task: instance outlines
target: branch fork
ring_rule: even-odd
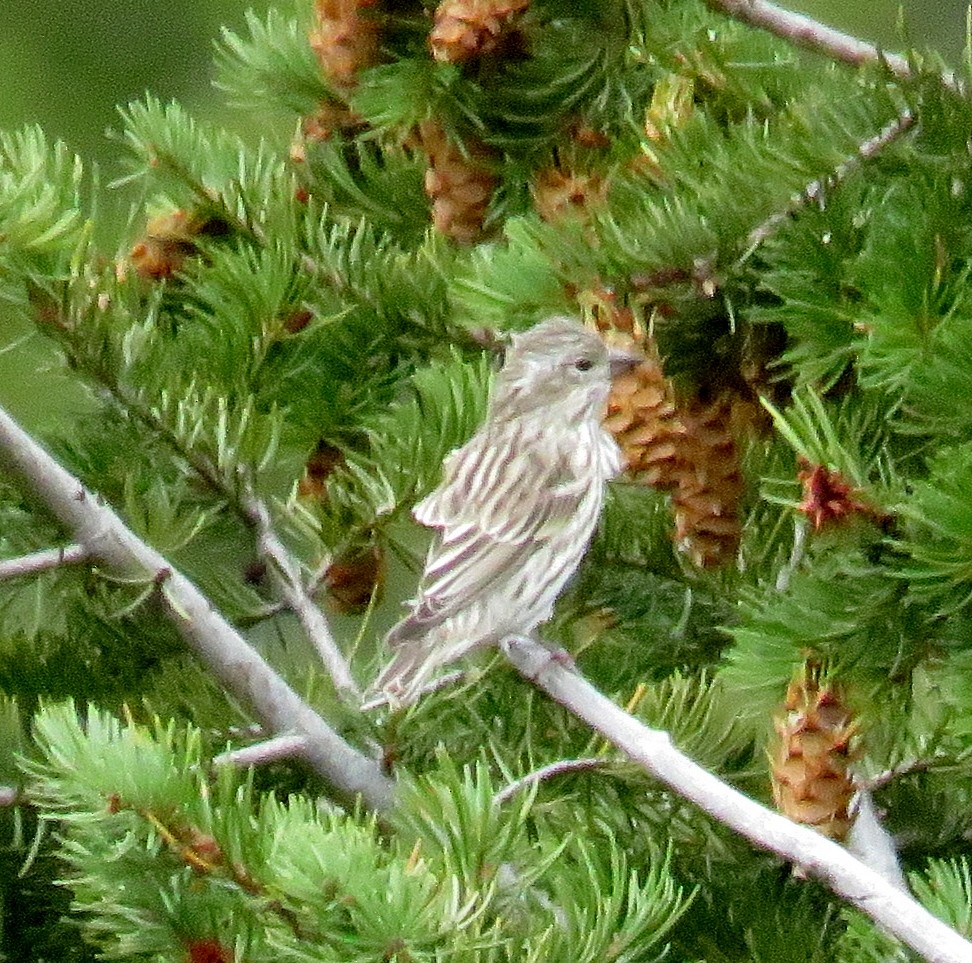
[[[351,803],[359,797],[368,808],[381,812],[391,806],[394,785],[376,762],[350,745],[310,707],[213,606],[192,581],[175,568],[160,553],[138,538],[104,502],[81,484],[0,408],[0,462],[23,480],[29,488],[63,524],[92,559],[131,579],[157,580],[159,601],[190,647],[231,693],[250,706],[270,734],[293,734],[305,740],[300,756],[332,787],[336,795]]]

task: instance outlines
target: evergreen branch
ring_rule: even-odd
[[[756,28],[764,30],[801,48],[824,55],[834,60],[856,67],[881,63],[898,79],[912,79],[916,73],[914,65],[905,55],[885,53],[872,44],[837,30],[807,16],[790,11],[764,0],[705,0],[708,7]],[[949,91],[965,96],[965,87],[952,70],[940,74],[941,84]]]
[[[612,762],[603,756],[560,760],[541,767],[510,783],[494,795],[493,799],[494,805],[501,805],[522,790],[547,779],[569,773],[586,771],[592,769],[602,768]]]
[[[235,106],[263,108],[270,102],[297,114],[311,114],[331,93],[321,75],[320,67],[307,38],[309,26],[301,19],[285,17],[280,10],[270,9],[262,22],[251,9],[245,12],[245,20],[250,36],[244,37],[226,27],[222,28],[222,39],[217,44],[217,88],[227,93]]]
[[[239,504],[245,518],[256,533],[258,552],[272,573],[277,592],[283,602],[297,617],[308,639],[312,643],[340,694],[356,705],[361,702],[361,692],[352,675],[347,661],[335,641],[322,611],[313,601],[305,588],[297,563],[276,534],[267,506],[258,498],[249,482],[241,484]]]
[[[115,182],[120,184],[149,175],[153,180],[162,179],[192,193],[196,204],[214,212],[241,237],[262,242],[278,231],[290,208],[294,185],[293,174],[265,142],[250,150],[240,138],[207,124],[199,123],[177,103],[164,104],[157,98],[148,95],[143,102],[135,102],[119,111],[125,123],[123,138],[134,158],[134,173]],[[275,202],[285,197],[283,207]]]
[[[519,635],[504,640],[503,650],[513,667],[525,678],[594,729],[667,786],[755,844],[800,867],[807,874],[819,877],[826,885],[931,963],[972,963],[972,944],[872,869],[865,866],[840,845],[764,807],[702,768],[674,747],[667,732],[647,728],[599,692],[577,672],[562,665],[543,645]]]
[[[393,785],[374,760],[369,759],[340,737],[232,627],[188,578],[172,567],[164,556],[140,540],[111,509],[52,458],[4,410],[0,408],[0,461],[13,471],[93,556],[126,578],[144,578],[155,583],[159,603],[192,650],[229,691],[249,705],[271,733],[293,733],[307,739],[302,758],[342,797],[350,802],[359,796],[370,809],[385,810],[390,805]]]
[[[312,599],[301,578],[299,565],[275,532],[267,507],[254,491],[252,481],[241,479],[237,487],[230,485],[213,459],[192,449],[168,423],[161,412],[150,408],[112,380],[106,379],[104,383],[116,401],[154,431],[158,432],[210,489],[228,502],[255,533],[259,555],[273,572],[273,586],[281,606],[294,613],[329,674],[336,688],[349,702],[360,703],[361,693],[352,675],[347,661],[335,642],[323,613]]]
[[[17,277],[25,266],[23,259],[33,266],[36,277],[61,276],[66,260],[82,240],[86,231],[80,195],[83,172],[81,160],[70,153],[63,141],[50,145],[40,127],[32,126],[16,132],[0,132],[0,260],[4,262],[3,283],[5,297],[13,291],[9,280]],[[20,269],[11,271],[12,261]]]
[[[856,153],[834,168],[826,177],[813,180],[800,191],[792,196],[783,208],[773,213],[748,234],[743,254],[737,260],[737,266],[744,262],[787,221],[794,216],[803,208],[816,201],[822,201],[828,191],[842,183],[866,161],[871,159],[896,141],[914,126],[915,117],[911,110],[906,108],[880,131],[860,144]]]
[[[81,544],[72,544],[59,548],[40,551],[13,559],[0,561],[0,581],[36,574],[66,565],[79,564],[89,557],[89,551]]]
[[[287,734],[234,750],[223,752],[213,758],[212,762],[214,766],[227,766],[246,767],[266,764],[301,755],[307,746],[305,736]]]

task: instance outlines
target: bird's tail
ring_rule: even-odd
[[[431,659],[431,647],[421,641],[416,640],[400,646],[396,651],[392,659],[383,669],[371,686],[371,692],[384,696],[389,704],[396,706],[407,706],[416,700],[438,664],[438,660]]]
[[[396,640],[393,658],[382,670],[370,688],[370,694],[381,697],[378,701],[398,707],[410,705],[420,697],[441,667],[460,658],[481,644],[483,640],[474,638],[458,641],[443,639],[440,633],[432,632],[420,638],[413,638],[406,641]]]

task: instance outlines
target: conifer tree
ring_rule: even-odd
[[[972,960],[972,174],[972,78],[927,55],[891,56],[759,0],[300,0],[221,38],[218,82],[227,105],[258,118],[287,113],[293,135],[247,140],[150,96],[120,108],[121,144],[143,198],[113,249],[96,245],[81,161],[34,127],[0,134],[0,290],[11,311],[50,345],[55,365],[30,376],[39,405],[55,376],[86,391],[77,416],[32,438],[0,410],[0,823],[3,841],[1,954],[8,960],[310,961],[840,961]],[[585,562],[542,635],[574,656],[576,671],[524,638],[471,658],[407,709],[361,702],[385,655],[381,639],[414,587],[426,537],[409,510],[437,484],[442,460],[480,424],[501,338],[554,313],[569,313],[646,358],[614,386],[606,420],[627,457]]]

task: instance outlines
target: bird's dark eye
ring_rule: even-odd
[[[593,361],[587,358],[579,358],[574,363],[574,367],[579,371],[589,371],[593,366]]]

